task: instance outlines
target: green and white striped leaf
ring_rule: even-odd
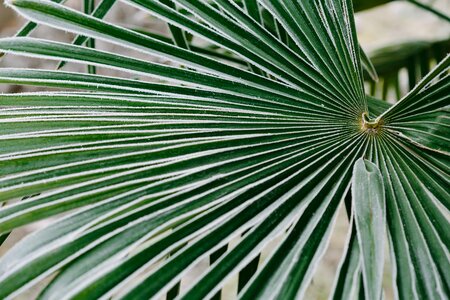
[[[363,159],[359,159],[355,164],[353,171],[352,186],[352,203],[354,215],[358,242],[361,254],[362,276],[364,281],[365,299],[381,299],[382,295],[382,281],[384,261],[384,253],[385,211],[385,199],[383,182],[381,174],[376,165]]]
[[[228,279],[238,276],[237,299],[302,299],[328,246],[342,202],[353,203],[355,215],[332,297],[344,300],[362,291],[371,299],[380,298],[384,227],[388,230],[395,294],[402,299],[444,299],[450,290],[449,251],[450,166],[448,144],[449,58],[445,58],[407,95],[394,105],[364,94],[363,67],[375,74],[369,59],[363,54],[356,35],[352,4],[349,0],[289,1],[281,0],[170,0],[125,0],[122,4],[135,6],[141,13],[156,17],[170,28],[171,37],[102,20],[116,1],[105,0],[82,12],[48,0],[13,0],[7,3],[30,21],[76,34],[73,44],[23,37],[0,38],[0,50],[12,54],[65,62],[125,71],[119,76],[33,69],[0,68],[0,83],[27,85],[58,90],[0,95],[0,239],[31,223],[47,219],[48,225],[27,235],[0,257],[0,298],[12,299],[39,284],[41,299],[139,299],[144,298],[219,299]],[[141,53],[139,58],[98,49],[84,43],[95,39]],[[201,261],[211,261],[211,265],[186,285],[183,278]],[[259,265],[261,254],[275,238],[281,240]],[[170,61],[170,65],[153,62],[153,56]],[[353,201],[345,200],[353,186]],[[366,164],[378,172],[367,173]]]

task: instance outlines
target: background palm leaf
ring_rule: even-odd
[[[398,101],[408,92],[415,87],[421,79],[429,73],[430,69],[443,59],[450,51],[450,39],[433,41],[413,41],[385,47],[378,49],[369,55],[380,80],[377,82],[369,79],[369,75],[365,75],[370,85],[369,93],[373,96],[381,97],[381,99]],[[405,86],[402,75],[408,78]]]
[[[135,299],[164,297],[190,299],[217,298],[228,277],[240,274],[239,297],[246,299],[297,299],[303,297],[327,245],[339,208],[343,201],[355,226],[351,227],[346,250],[332,296],[339,300],[361,290],[369,299],[379,299],[382,249],[371,246],[370,241],[384,239],[383,231],[386,224],[397,296],[404,299],[445,299],[450,290],[448,217],[449,201],[448,109],[450,93],[450,56],[439,57],[440,62],[410,92],[393,106],[364,94],[363,63],[371,71],[370,61],[362,54],[355,31],[352,3],[348,0],[294,1],[264,0],[255,1],[131,0],[124,1],[169,23],[172,39],[102,21],[114,2],[105,0],[95,9],[88,3],[90,16],[56,3],[37,0],[14,0],[9,4],[31,21],[69,31],[78,35],[73,44],[23,37],[0,39],[0,49],[4,52],[124,71],[135,79],[96,75],[92,66],[89,74],[45,70],[1,69],[1,82],[56,87],[61,91],[1,95],[0,201],[5,204],[0,210],[0,232],[4,236],[18,227],[55,216],[49,225],[27,236],[0,258],[0,298],[12,297],[44,279],[52,277],[39,297],[46,299],[93,299],[104,297]],[[93,48],[94,38],[171,61],[169,66]],[[189,286],[180,288],[179,281],[197,262],[208,257],[212,265]],[[262,263],[257,263],[269,242],[277,238],[281,240]],[[366,194],[358,185],[369,188],[372,206],[364,206]],[[209,42],[207,47],[196,45],[197,39]],[[363,232],[373,233],[373,239],[366,238]]]

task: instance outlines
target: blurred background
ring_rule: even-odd
[[[393,2],[368,10],[357,13],[356,22],[360,43],[369,54],[375,55],[378,49],[388,46],[412,41],[431,42],[442,40],[450,40],[450,24],[432,14],[404,1],[393,1]],[[333,233],[330,245],[324,258],[320,264],[318,271],[314,277],[311,287],[308,291],[307,299],[327,299],[342,253],[347,234],[348,223],[344,210],[341,209],[336,226]],[[106,19],[117,24],[125,24],[146,29],[153,32],[167,33],[166,25],[136,9],[119,2],[109,13]],[[4,5],[0,5],[0,37],[6,37],[13,36],[18,29],[24,24],[24,20]],[[55,69],[57,62],[32,59],[11,55],[7,55],[0,63],[0,67],[41,68]],[[70,42],[73,38],[73,35],[41,26],[31,36]],[[15,233],[9,238],[5,247],[0,248],[0,255],[12,244],[18,240],[28,232],[45,225],[45,221],[31,227],[25,228]],[[431,4],[435,8],[450,16],[450,0],[438,0],[430,1],[422,0],[423,3]],[[12,92],[33,91],[37,88],[8,85],[0,85],[0,92]],[[97,47],[120,53],[124,53],[123,49],[97,41]],[[392,299],[391,278],[387,275],[385,280],[386,294],[386,299]],[[68,0],[67,5],[80,9],[83,1],[77,0]],[[23,295],[17,299],[31,299],[35,295],[39,287]],[[199,264],[193,271],[191,277],[208,266],[207,261]],[[69,64],[64,70],[80,71],[85,69],[85,67]],[[120,75],[120,72],[98,69],[99,74]],[[403,90],[407,84],[405,75],[400,75],[400,82]],[[227,286],[230,291],[236,288],[236,283],[231,281]],[[150,58],[161,63],[167,63],[159,58]],[[184,284],[189,281],[189,275],[185,280]],[[130,54],[129,49],[125,53]],[[385,96],[387,98],[395,96]]]

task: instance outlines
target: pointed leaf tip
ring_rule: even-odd
[[[377,166],[371,162],[360,158],[354,165],[352,184],[352,203],[357,233],[358,242],[361,250],[361,258],[365,297],[366,299],[375,300],[380,300],[382,293],[382,286],[384,259],[384,248],[385,208],[385,193],[381,174]]]

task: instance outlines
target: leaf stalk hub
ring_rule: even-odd
[[[369,116],[367,112],[362,113],[361,126],[362,131],[363,131],[369,134],[375,134],[379,133],[382,124],[382,120],[379,118],[374,119],[374,120],[369,118]]]

